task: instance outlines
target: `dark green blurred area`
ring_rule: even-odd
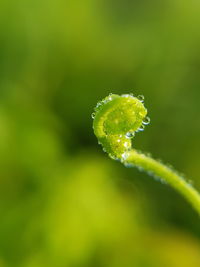
[[[107,157],[98,145],[93,133],[91,114],[97,102],[110,93],[122,93],[144,94],[152,124],[142,134],[138,134],[134,140],[134,146],[139,149],[151,152],[155,158],[161,158],[165,162],[169,162],[194,182],[196,188],[200,191],[200,167],[199,163],[200,137],[200,2],[196,0],[144,0],[140,1],[120,0],[47,1],[27,0],[11,1],[1,0],[0,5],[0,267],[52,267],[161,267],[200,267],[200,235],[199,218],[186,201],[169,187],[134,169],[128,169]]]

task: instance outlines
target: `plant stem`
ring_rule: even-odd
[[[152,174],[153,176],[158,177],[162,179],[167,183],[171,185],[171,186],[182,194],[190,203],[193,207],[199,214],[200,216],[200,194],[193,188],[191,184],[186,181],[183,177],[169,167],[164,165],[164,164],[159,162],[152,158],[136,151],[136,150],[132,149],[131,151],[127,152],[126,153],[126,158],[125,156],[123,162],[126,166],[126,164],[130,164],[142,169],[147,172]]]

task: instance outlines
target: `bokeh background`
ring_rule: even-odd
[[[93,134],[91,114],[97,102],[110,93],[124,93],[143,94],[152,124],[134,138],[134,146],[143,151],[149,151],[155,157],[173,165],[195,183],[196,188],[200,191],[200,122],[200,2],[196,0],[144,0],[140,1],[130,0],[47,0],[0,0],[0,267],[161,267],[200,267],[200,222],[199,217],[186,201],[172,189],[135,169],[126,168],[118,162],[112,161],[102,150]]]

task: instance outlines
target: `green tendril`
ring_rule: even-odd
[[[145,126],[151,121],[147,115],[147,110],[143,104],[144,98],[142,95],[135,97],[131,94],[121,95],[111,94],[98,103],[92,116],[93,120],[93,126],[94,132],[99,142],[102,146],[104,151],[113,159],[121,161],[126,166],[134,166],[141,170],[145,171],[156,178],[158,178],[162,181],[169,184],[183,195],[192,205],[200,215],[200,194],[194,189],[192,185],[188,182],[180,175],[176,171],[160,162],[147,155],[137,151],[136,149],[132,148],[132,140],[136,133],[144,130]]]

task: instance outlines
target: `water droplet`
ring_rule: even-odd
[[[91,115],[92,119],[94,119],[96,114],[95,113],[94,111]]]
[[[121,162],[124,163],[127,159],[129,156],[129,152],[125,151],[127,152],[124,152],[121,156]]]
[[[129,148],[129,143],[128,142],[124,142],[124,146],[125,148]]]
[[[166,165],[164,164],[162,159],[157,159],[157,161],[161,164],[163,164]],[[171,168],[171,165],[169,164],[167,164],[168,168],[172,169]]]
[[[144,102],[144,96],[142,95],[138,95],[137,97],[140,102]]]
[[[122,94],[122,97],[126,97],[127,98],[131,96],[128,94]]]
[[[139,171],[143,171],[143,167],[141,166],[137,166],[137,168]]]
[[[145,127],[145,125],[141,125],[136,132],[139,132],[144,131]]]
[[[192,180],[188,180],[188,184],[192,187],[194,186],[194,181]]]
[[[143,124],[146,125],[148,125],[150,122],[150,118],[149,117],[145,117],[144,121],[143,119]]]
[[[95,111],[98,111],[99,107],[103,104],[101,103],[103,102],[99,101],[96,106],[95,109]]]
[[[127,158],[127,152],[125,152],[121,155],[123,160],[126,160]]]
[[[134,132],[127,132],[126,135],[127,138],[131,138],[134,137]]]
[[[130,163],[126,163],[125,161],[124,165],[125,167],[130,168],[134,167],[134,164]]]
[[[167,181],[161,178],[160,177],[160,181],[161,183],[166,185],[167,183]]]
[[[152,157],[152,154],[148,152],[144,154],[148,157]]]
[[[109,154],[109,157],[114,160],[117,160],[118,158],[112,154]]]

